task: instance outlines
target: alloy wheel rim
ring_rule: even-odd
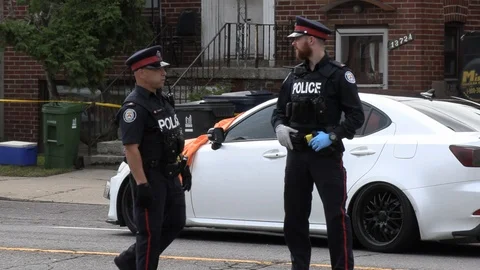
[[[360,221],[366,238],[372,243],[385,245],[394,241],[400,232],[403,224],[404,214],[403,208],[398,196],[391,192],[387,191],[383,191],[379,192],[375,192],[365,200],[362,208]]]

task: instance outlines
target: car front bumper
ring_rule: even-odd
[[[110,180],[107,180],[107,181],[104,188],[103,197],[107,199],[110,199]]]

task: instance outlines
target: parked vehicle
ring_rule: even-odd
[[[427,98],[414,98],[360,93],[366,120],[353,140],[345,140],[344,166],[347,170],[348,198],[347,205],[355,236],[361,244],[372,251],[385,252],[397,252],[419,240],[439,241],[448,240],[480,241],[480,137],[480,105],[458,98],[435,100],[429,92],[424,94]],[[187,206],[187,227],[197,227],[226,228],[253,231],[283,232],[283,179],[287,150],[279,144],[269,120],[276,103],[276,98],[252,108],[236,119],[227,130],[215,129],[213,139],[199,148],[192,165],[193,183],[192,190],[186,194]],[[116,175],[111,178],[106,185],[105,194],[110,200],[108,222],[129,227],[131,231],[135,231],[131,213],[131,195],[127,179],[130,172],[127,164],[122,163]],[[312,236],[327,237],[324,212],[318,193],[314,191],[310,224]]]

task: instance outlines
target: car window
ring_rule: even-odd
[[[367,119],[369,115],[371,110],[372,110],[372,107],[364,103],[362,103],[363,110],[365,117],[365,119]],[[360,128],[356,130],[355,136],[362,136],[363,134],[364,129],[366,125],[366,121],[364,121],[364,124]],[[342,120],[343,122],[343,119]]]
[[[385,128],[391,123],[390,119],[384,114],[377,109],[372,107],[368,104],[362,102],[363,109],[365,117],[364,125],[358,129],[356,131],[355,137],[363,136],[372,134]],[[342,113],[341,121],[344,121],[344,114]]]
[[[457,132],[476,132],[480,131],[480,110],[469,105],[446,101],[414,100],[406,100],[408,101],[403,101],[403,103],[430,117],[443,125]]]
[[[369,135],[381,130],[387,127],[390,123],[390,119],[385,115],[378,110],[376,109],[372,109],[369,115],[366,115],[365,128],[362,135]]]
[[[225,142],[237,141],[250,140],[263,140],[276,139],[276,135],[274,130],[271,124],[271,118],[275,105],[271,105],[251,115],[247,118],[243,120],[233,127],[228,131],[225,138]]]

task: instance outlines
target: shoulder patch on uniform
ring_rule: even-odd
[[[124,111],[123,118],[124,122],[128,123],[132,123],[136,118],[137,114],[135,110],[129,108]]]
[[[335,60],[330,60],[330,63],[340,68],[346,67],[344,66],[346,65]]]
[[[350,71],[346,71],[345,74],[345,79],[349,82],[353,84],[357,82],[356,81],[354,74]]]

